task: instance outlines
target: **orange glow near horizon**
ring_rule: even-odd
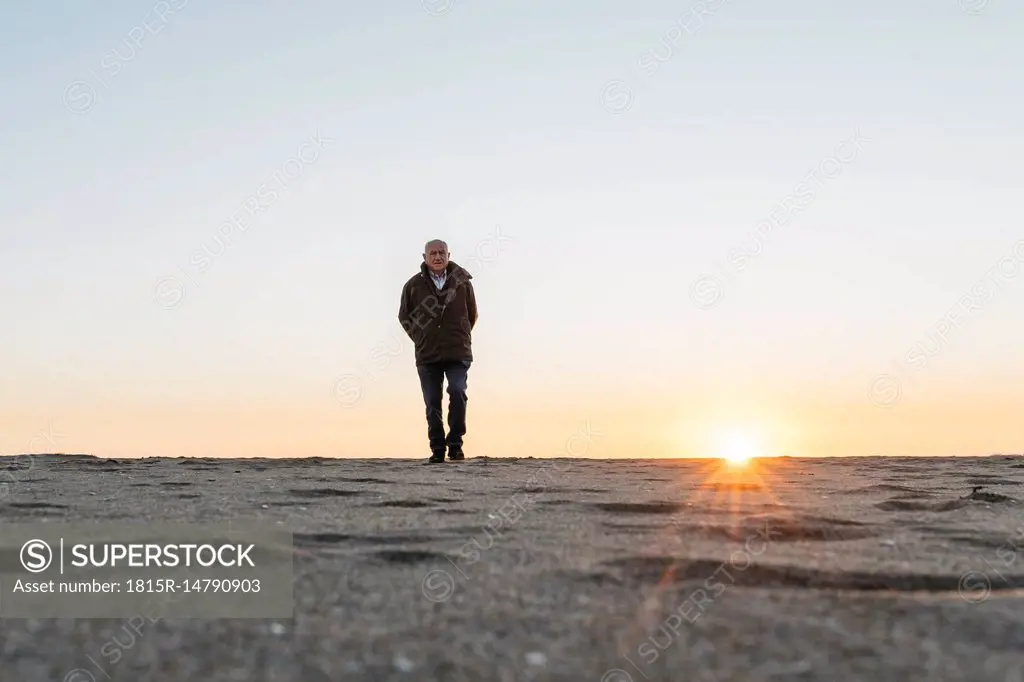
[[[740,434],[731,434],[723,443],[720,452],[720,457],[725,461],[728,466],[737,468],[745,466],[752,460],[761,457],[757,447],[751,439]]]
[[[979,456],[1020,453],[1019,414],[984,401],[948,409],[927,405],[901,404],[898,411],[883,411],[869,404],[860,411],[848,405],[841,414],[826,404],[765,411],[723,405],[700,410],[656,396],[659,402],[631,405],[629,409],[589,402],[587,396],[559,395],[551,404],[530,405],[513,395],[498,394],[486,388],[475,390],[466,444],[468,456],[605,459],[712,459],[720,462],[748,459],[747,467],[763,458],[871,456]],[[0,455],[58,452],[117,458],[154,457],[278,458],[282,457],[421,458],[427,446],[422,404],[417,385],[396,388],[366,382],[364,399],[356,406],[342,407],[326,392],[290,390],[273,400],[265,395],[266,387],[233,386],[246,397],[230,404],[204,390],[182,399],[86,390],[85,386],[67,391],[62,399],[49,400],[32,388],[0,397]],[[511,429],[510,424],[530,424],[530,429]]]

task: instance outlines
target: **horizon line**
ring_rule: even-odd
[[[105,456],[88,453],[20,453],[16,454],[0,454],[0,458],[11,457],[49,457],[88,458],[111,461],[124,459],[139,460],[155,459],[194,460],[212,459],[229,461],[240,460],[285,461],[330,460],[375,461],[380,460],[409,462],[422,461],[425,457],[389,456],[370,457],[313,455],[301,457],[231,456],[157,455],[135,456]],[[662,457],[655,456],[633,457],[588,457],[514,456],[496,457],[482,455],[468,458],[466,460],[551,460],[555,461],[572,460],[603,462],[628,461],[720,461],[726,458],[714,455]],[[941,459],[964,458],[1024,457],[1024,453],[990,453],[985,454],[951,455],[890,455],[884,454],[862,455],[773,455],[751,457],[750,460],[775,459],[855,459],[878,458],[922,458]]]

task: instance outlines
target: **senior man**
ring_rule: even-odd
[[[444,463],[446,451],[450,460],[464,460],[463,441],[466,430],[467,382],[469,369],[473,360],[471,332],[477,320],[477,307],[471,274],[451,260],[446,242],[436,239],[426,243],[419,272],[410,278],[403,286],[398,316],[401,325],[415,345],[415,361],[425,405],[429,446],[432,453],[426,464]],[[442,411],[443,383],[447,376],[449,397],[448,434],[445,433]]]

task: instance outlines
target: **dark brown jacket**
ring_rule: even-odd
[[[398,316],[400,323],[415,345],[415,360],[417,366],[434,362],[463,360],[473,362],[471,332],[477,320],[477,306],[470,273],[450,260],[447,269],[447,278],[443,288],[438,290],[425,263],[421,264],[420,271],[406,282],[403,288]]]

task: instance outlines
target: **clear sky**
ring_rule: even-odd
[[[427,456],[426,429],[412,351],[396,320],[401,284],[418,269],[424,241],[438,236],[474,275],[480,314],[469,381],[468,456],[551,456],[642,457],[713,455],[735,433],[768,455],[970,455],[1023,451],[1024,233],[1020,207],[1024,180],[1024,4],[1010,0],[707,2],[568,0],[265,3],[131,0],[85,3],[6,3],[0,13],[0,150],[0,288],[3,298],[0,452],[83,452],[106,456]]]

